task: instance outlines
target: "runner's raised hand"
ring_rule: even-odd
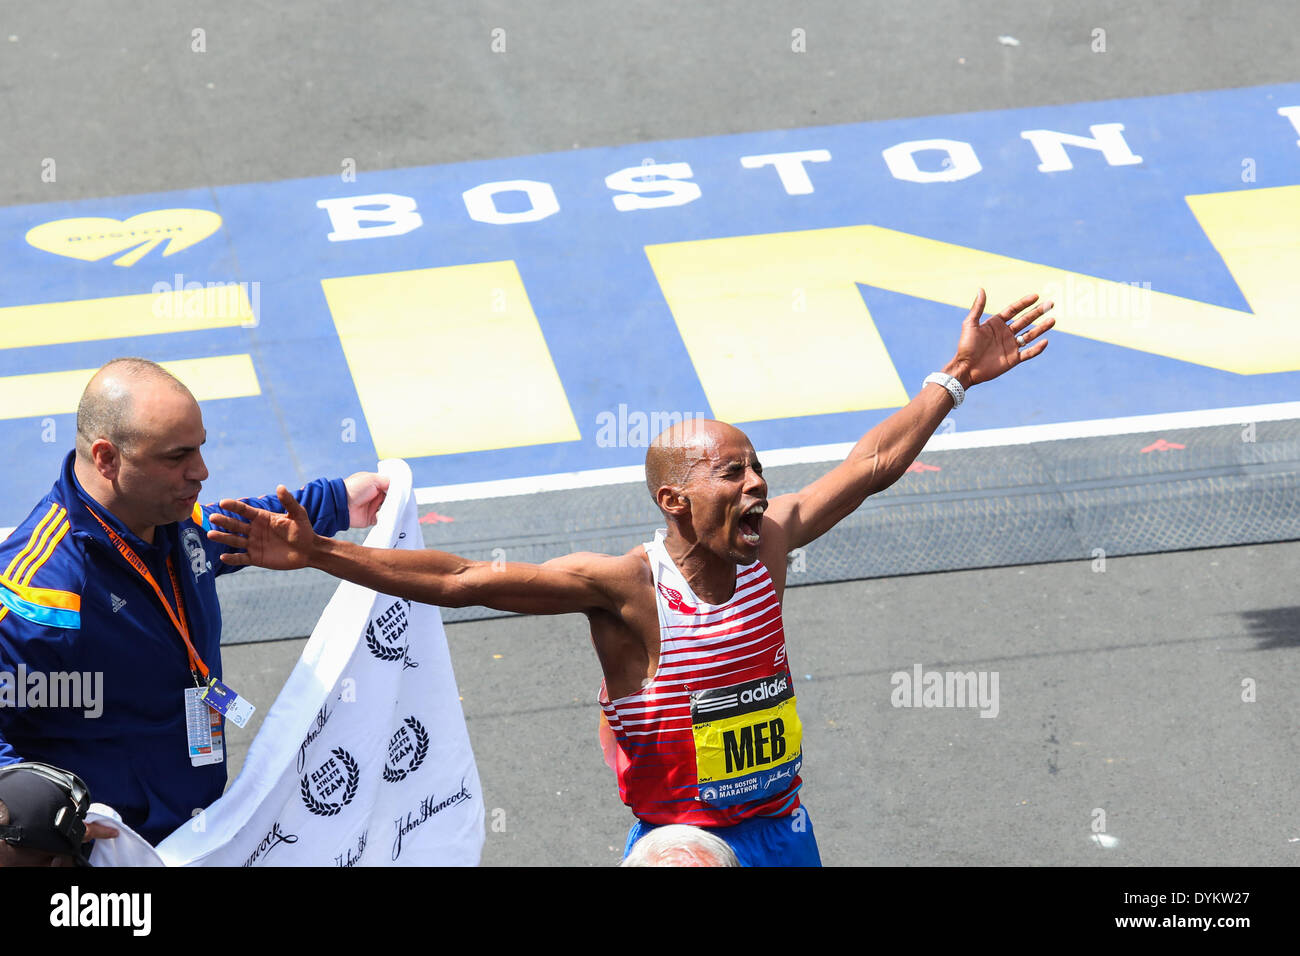
[[[986,300],[985,290],[980,289],[970,311],[964,321],[955,361],[966,368],[970,385],[983,383],[998,377],[1013,367],[1038,355],[1046,348],[1048,340],[1043,339],[1035,344],[1029,345],[1054,326],[1055,318],[1033,324],[1054,306],[1051,302],[1030,309],[1039,297],[1035,294],[1027,295],[981,323]]]
[[[243,521],[215,512],[210,515],[211,522],[223,530],[208,531],[209,539],[232,548],[242,550],[220,555],[222,562],[234,566],[254,565],[277,570],[292,570],[306,567],[317,546],[318,539],[306,510],[293,497],[283,484],[275,492],[286,513],[280,514],[256,508],[239,500],[225,499],[218,504],[221,509],[239,515]]]

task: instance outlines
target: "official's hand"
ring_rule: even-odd
[[[225,564],[236,566],[254,565],[279,570],[291,570],[307,567],[319,539],[314,530],[307,512],[293,497],[284,485],[279,485],[276,494],[286,513],[280,514],[259,509],[239,500],[224,499],[218,504],[221,509],[239,515],[243,521],[215,512],[210,515],[210,521],[223,530],[208,531],[209,539],[243,552],[221,554],[221,559]]]
[[[375,524],[378,512],[385,499],[390,480],[387,476],[374,473],[358,472],[343,480],[347,489],[350,520],[350,527],[355,528],[369,527]]]
[[[1035,344],[1029,345],[1055,325],[1054,317],[1033,324],[1054,306],[1052,302],[1030,309],[1039,297],[1035,294],[1028,294],[984,322],[980,321],[986,302],[985,290],[980,289],[970,311],[964,321],[954,365],[964,369],[966,376],[958,375],[965,387],[993,380],[1015,366],[1040,354],[1046,347],[1048,340],[1043,339]],[[1024,348],[1015,338],[1023,332]]]
[[[86,825],[86,833],[83,842],[100,839],[110,839],[119,836],[119,831],[108,824],[103,822],[91,822]]]

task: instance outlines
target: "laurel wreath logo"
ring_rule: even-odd
[[[387,782],[399,782],[418,769],[427,755],[430,742],[429,736],[423,725],[412,715],[403,721],[415,738],[414,754],[408,769],[392,768],[386,762],[383,772],[383,779]]]
[[[373,655],[382,660],[392,661],[406,658],[408,649],[405,645],[396,647],[384,645],[379,639],[375,632],[375,625],[373,620],[367,625],[365,636],[367,645]],[[404,602],[407,606],[409,611],[409,602]]]
[[[309,811],[322,816],[331,816],[336,814],[354,798],[358,789],[360,773],[358,764],[347,751],[340,747],[330,751],[344,767],[347,773],[347,779],[341,800],[336,803],[319,801],[310,791],[308,774],[303,776],[300,783],[300,794]]]
[[[405,647],[386,647],[375,637],[373,621],[367,626],[366,635],[366,643],[373,655],[382,660],[389,661],[401,659],[405,656]]]

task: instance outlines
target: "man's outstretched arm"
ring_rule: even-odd
[[[865,434],[843,463],[799,492],[774,498],[764,518],[783,528],[789,551],[815,540],[858,508],[867,497],[892,485],[910,466],[953,406],[953,398],[943,386],[932,384],[927,386],[906,406]],[[1039,297],[1029,294],[982,323],[986,295],[981,288],[964,322],[956,355],[942,371],[956,378],[965,389],[994,379],[1015,366],[1040,354],[1048,344],[1046,339],[1030,344],[1054,325],[1054,318],[1034,324],[1054,303],[1031,308]],[[1015,336],[1022,334],[1023,348]]]
[[[214,512],[211,521],[221,529],[208,532],[211,540],[242,551],[223,554],[220,560],[233,566],[254,565],[281,570],[312,567],[384,594],[442,607],[483,606],[511,612],[538,614],[582,612],[596,608],[618,611],[618,579],[626,560],[605,555],[573,554],[542,564],[473,561],[441,551],[370,548],[316,534],[302,505],[282,485],[276,492],[284,514],[262,510],[240,501],[223,500],[219,506],[239,518]]]

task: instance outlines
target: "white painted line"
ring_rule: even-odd
[[[1292,402],[1073,422],[934,434],[922,451],[1005,446],[1057,440],[1106,436],[1300,418],[1300,402]],[[645,481],[643,467],[639,465],[419,488],[414,491],[418,505],[493,498]],[[839,443],[763,451],[761,457],[765,467],[844,460],[856,443]]]
[[[529,477],[465,483],[414,489],[417,504],[471,500],[529,494],[546,491],[566,490],[615,484],[644,482],[644,467],[637,465]]]
[[[999,446],[1078,438],[1097,437],[1170,430],[1231,425],[1243,425],[1254,422],[1295,419],[1300,418],[1300,402],[1272,404],[1094,420],[1077,422],[993,429],[966,433],[935,434],[926,446],[928,450]]]

